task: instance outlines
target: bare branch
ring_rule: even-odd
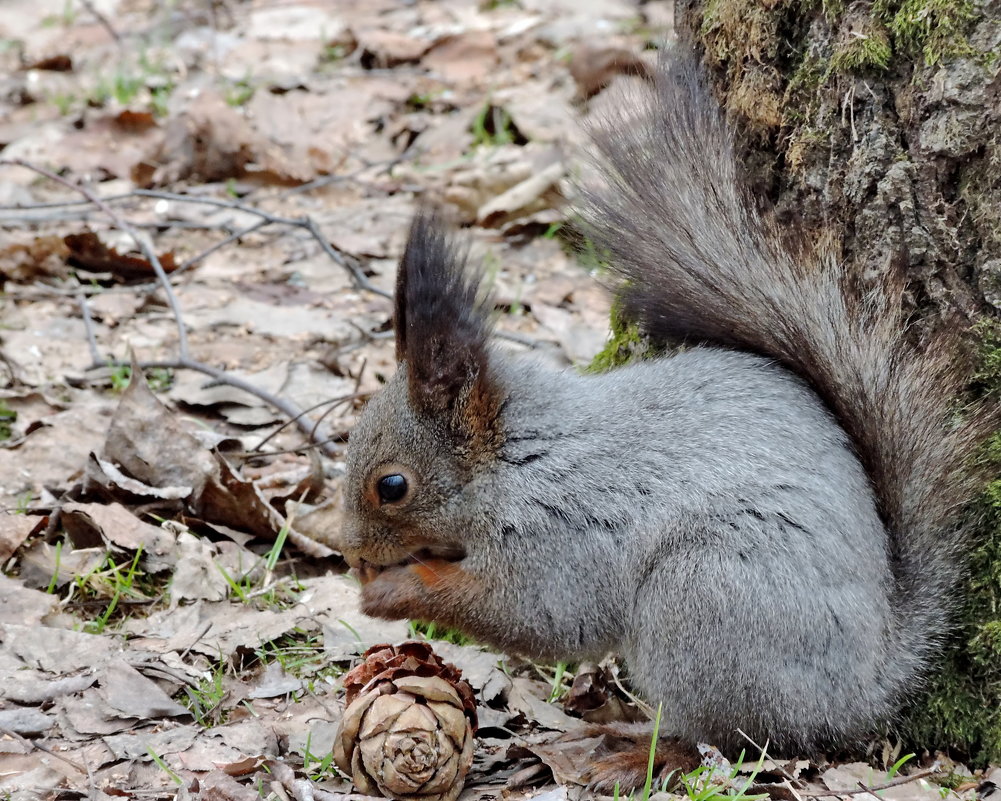
[[[104,14],[97,9],[90,0],[80,0],[81,4],[96,18],[99,23],[117,43],[121,43],[121,37]]]
[[[195,197],[183,194],[156,190],[138,189],[133,193],[138,196],[192,203],[236,210],[256,216],[271,223],[303,229],[313,237],[326,255],[348,272],[357,288],[391,299],[392,294],[371,284],[357,260],[335,248],[323,234],[314,220],[308,216],[297,218],[284,217],[238,201],[209,197]]]
[[[6,160],[0,159],[0,165],[20,166],[44,176],[82,195],[103,211],[115,224],[118,228],[130,236],[151,265],[166,296],[175,320],[178,334],[178,353],[182,360],[190,358],[185,327],[178,302],[166,273],[155,252],[144,237],[104,200],[86,187],[72,182],[45,168],[33,164],[22,159],[14,159]]]
[[[803,796],[809,798],[836,797],[842,797],[866,794],[874,794],[880,791],[924,779],[939,772],[939,767],[936,765],[931,768],[905,776],[901,776],[880,784],[865,787],[860,781],[857,789],[847,790],[837,790],[815,793],[804,793]]]

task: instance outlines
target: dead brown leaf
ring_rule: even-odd
[[[67,54],[56,54],[35,61],[29,64],[25,65],[24,69],[28,69],[61,72],[69,72],[73,70],[73,62],[71,57]]]
[[[120,129],[129,133],[141,133],[157,126],[156,120],[152,113],[147,111],[142,111],[124,110],[113,119]]]
[[[203,490],[195,499],[196,512],[207,520],[228,524],[266,538],[273,538],[286,522],[270,504],[258,487],[252,482],[245,479],[219,455],[218,470],[205,485]]]
[[[120,281],[147,281],[154,279],[156,275],[150,262],[141,256],[121,254],[114,248],[107,245],[94,233],[89,230],[79,234],[71,234],[64,237],[64,242],[69,251],[68,263],[76,268],[95,273],[109,273]],[[172,251],[157,255],[165,272],[170,273],[177,268]]]
[[[421,63],[446,81],[459,83],[476,84],[480,83],[493,73],[498,63],[498,48],[495,36],[488,30],[477,30],[446,36],[435,42],[423,56]]]
[[[526,718],[547,729],[565,732],[581,725],[579,719],[570,717],[557,706],[546,701],[543,696],[548,695],[548,687],[539,682],[522,677],[517,677],[512,680],[512,685],[508,695],[508,703],[512,711],[521,712]]]
[[[380,28],[371,28],[357,32],[356,36],[361,54],[360,59],[363,66],[369,69],[376,68],[391,68],[410,63],[416,63],[428,49],[429,45],[427,41]]]
[[[622,696],[616,693],[606,667],[592,663],[582,663],[578,668],[570,689],[564,700],[564,708],[585,720],[592,723],[609,723],[617,721],[638,722],[646,719],[646,715],[634,705],[626,703]]]
[[[142,562],[145,569],[154,574],[173,567],[177,559],[174,552],[175,540],[165,529],[145,523],[120,504],[78,503],[66,503],[62,508],[62,524],[77,547],[86,547],[102,543],[132,552],[142,549]]]
[[[14,623],[32,625],[42,622],[46,617],[55,612],[58,606],[58,596],[28,588],[21,582],[0,574],[0,622]]]
[[[64,547],[58,549],[48,542],[36,541],[25,548],[20,557],[20,579],[27,587],[42,588],[62,588],[78,576],[87,575],[100,567],[106,557],[106,551],[103,547],[95,548],[80,548]]]
[[[69,274],[67,261],[70,251],[62,237],[53,235],[36,236],[27,242],[13,242],[0,250],[0,283],[8,280],[20,283],[29,283],[34,280],[45,277],[64,278]]]
[[[111,660],[99,677],[100,693],[109,707],[126,717],[140,719],[156,719],[164,717],[186,717],[192,715],[188,709],[174,701],[154,682],[143,675],[123,659]]]
[[[242,115],[217,94],[203,91],[186,110],[167,122],[163,143],[133,169],[133,179],[146,186],[158,186],[184,179],[222,181],[228,178],[254,178],[263,182],[292,185],[310,180],[315,174],[292,161],[279,146],[259,135]]]
[[[577,85],[579,97],[586,100],[597,94],[610,84],[613,78],[620,74],[638,76],[648,80],[652,80],[653,72],[651,66],[636,54],[626,49],[601,45],[586,44],[577,48],[573,55],[570,66],[570,72]]]
[[[5,563],[23,543],[28,537],[40,531],[48,521],[48,517],[32,515],[22,515],[7,513],[0,513],[0,564]]]
[[[178,419],[150,390],[141,370],[135,368],[129,385],[124,392],[112,419],[100,457],[115,466],[126,475],[152,487],[167,487],[186,488],[190,497],[198,497],[208,481],[217,471],[216,460],[181,423]],[[95,476],[91,475],[88,480],[91,484],[102,484]]]
[[[258,801],[260,794],[251,786],[237,782],[229,773],[223,770],[215,770],[199,778],[199,800],[204,801]]]

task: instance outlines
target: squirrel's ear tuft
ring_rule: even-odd
[[[485,446],[496,442],[500,392],[491,375],[488,344],[490,334],[489,305],[481,291],[481,273],[467,268],[467,248],[455,241],[436,212],[425,208],[414,219],[397,278],[395,304],[396,356],[406,367],[410,401],[419,412],[443,419],[454,433]]]

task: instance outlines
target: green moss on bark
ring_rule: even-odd
[[[889,66],[893,53],[886,31],[880,26],[872,25],[865,31],[856,32],[842,44],[836,47],[831,59],[831,68],[838,73],[855,73],[873,69],[883,70]]]
[[[874,14],[885,21],[893,36],[894,43],[898,51],[910,55],[920,54],[926,66],[934,66],[949,58],[971,54],[975,52],[968,42],[966,34],[970,23],[975,17],[974,4],[968,0],[876,0],[873,5]]]
[[[610,336],[605,346],[593,359],[586,369],[588,373],[601,373],[626,364],[638,358],[646,358],[652,351],[649,341],[640,331],[639,327],[634,323],[627,321],[623,313],[620,301],[616,299],[613,303],[610,312]]]

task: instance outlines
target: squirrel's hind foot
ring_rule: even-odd
[[[601,737],[601,743],[595,751],[595,757],[591,766],[583,777],[592,791],[610,794],[614,792],[617,784],[620,794],[644,787],[647,777],[653,733],[652,724],[611,723],[587,726],[582,732],[569,731],[563,738],[578,736]],[[701,765],[701,758],[694,744],[675,739],[658,739],[653,764],[653,787],[658,788],[669,778],[689,773]]]

